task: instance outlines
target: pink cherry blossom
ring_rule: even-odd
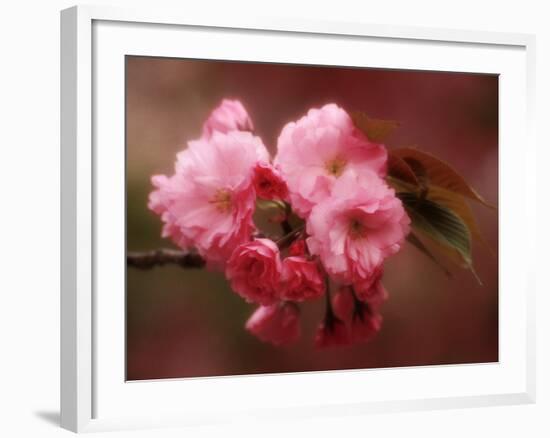
[[[171,211],[171,207],[175,200],[175,192],[171,186],[174,180],[163,175],[157,175],[152,177],[151,181],[156,190],[151,193],[149,199],[148,207],[161,217],[162,222],[164,223],[161,234],[163,238],[170,238],[178,246],[183,249],[188,249],[192,244],[182,233],[179,226],[176,225],[176,218]]]
[[[241,102],[237,100],[224,99],[217,108],[214,109],[206,121],[203,126],[203,137],[208,138],[216,131],[222,133],[226,133],[232,131],[253,131],[254,128],[251,120],[246,110]]]
[[[276,244],[272,240],[263,238],[257,238],[255,240],[242,244],[236,248],[227,263],[226,270],[226,276],[230,282],[232,289],[249,302],[255,302],[264,305],[269,305],[279,300],[280,296],[280,284],[282,267],[279,250]]]
[[[278,170],[273,166],[266,163],[260,163],[257,164],[255,169],[254,184],[258,197],[268,200],[286,200],[288,197],[288,189]]]
[[[158,176],[153,177],[153,183],[157,189],[150,194],[149,207],[163,218],[165,223],[163,234],[171,238],[179,245],[194,246],[205,259],[211,268],[222,269],[226,261],[237,246],[249,240],[255,228],[252,219],[255,206],[255,192],[253,184],[254,167],[269,154],[260,139],[247,132],[233,131],[226,134],[214,131],[211,137],[189,142],[186,150],[178,154],[175,173],[172,177]]]
[[[295,304],[287,302],[279,302],[266,306],[259,306],[246,323],[246,329],[264,342],[269,342],[275,345],[283,345],[291,343],[295,341],[300,337],[299,308]]]
[[[319,109],[312,109],[298,121],[289,123],[283,129],[278,140],[278,152],[274,161],[280,168],[289,189],[293,210],[303,217],[307,217],[314,205],[324,200],[330,195],[332,187],[345,171],[353,170],[357,173],[373,172],[380,176],[384,175],[386,171],[387,152],[384,146],[370,141],[355,127],[351,118],[343,109],[334,104],[328,104]]]
[[[292,301],[302,301],[317,298],[323,295],[325,290],[324,279],[320,272],[316,261],[310,260],[303,256],[292,256],[284,258],[282,264],[281,291],[281,298]]]
[[[410,221],[400,201],[395,195],[394,190],[388,187],[382,179],[371,173],[365,174],[360,178],[350,172],[341,176],[335,184],[331,196],[315,206],[307,222],[307,231],[310,236],[307,241],[310,252],[315,255],[319,255],[326,271],[335,279],[345,284],[373,281],[379,274],[381,265],[385,258],[398,252],[409,230]]]

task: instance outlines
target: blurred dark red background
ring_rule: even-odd
[[[160,238],[161,221],[146,208],[151,174],[172,174],[176,153],[185,147],[186,141],[199,137],[203,120],[224,97],[241,99],[253,119],[257,133],[273,154],[278,135],[284,124],[305,114],[309,108],[335,102],[349,111],[362,110],[372,117],[398,120],[401,126],[387,143],[387,147],[415,145],[451,163],[490,202],[498,205],[498,76],[478,74],[263,64],[134,57],[127,57],[126,71],[127,105],[127,247],[132,251],[173,246],[170,242]],[[244,324],[253,308],[230,290],[222,274],[164,266],[148,271],[127,269],[127,380],[224,375],[488,362],[498,361],[498,258],[480,244],[474,244],[474,262],[484,285],[480,286],[469,272],[450,266],[454,276],[450,280],[427,258],[408,245],[386,264],[384,283],[391,297],[383,307],[384,324],[380,333],[371,343],[325,350],[315,350],[312,340],[316,326],[323,314],[323,300],[303,306],[302,338],[297,344],[286,347],[274,347],[260,342],[244,330]],[[482,232],[494,252],[498,255],[498,212],[472,204]]]

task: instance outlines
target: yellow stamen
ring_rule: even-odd
[[[232,201],[231,194],[228,190],[224,189],[219,189],[215,194],[213,198],[209,202],[215,205],[218,211],[224,213],[229,213],[232,209]]]
[[[335,176],[335,177],[339,177],[343,172],[347,163],[347,161],[339,157],[337,157],[325,163],[325,168],[329,174]]]
[[[350,222],[349,227],[349,234],[351,239],[353,240],[366,237],[366,233],[367,229],[366,228],[360,221],[356,219],[352,219]]]

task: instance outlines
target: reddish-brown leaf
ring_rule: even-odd
[[[413,171],[415,166],[424,170],[427,179],[430,185],[438,186],[451,192],[456,193],[479,202],[488,207],[495,208],[473,189],[459,173],[448,164],[441,160],[429,154],[410,147],[402,147],[404,148],[393,149],[391,153],[407,162]],[[411,163],[417,163],[412,168]],[[417,180],[419,176],[417,173]]]
[[[418,187],[420,183],[415,174],[407,162],[400,157],[393,154],[389,150],[387,163],[388,165],[388,175],[390,176],[411,184]]]
[[[392,134],[399,125],[398,121],[371,118],[363,112],[352,112],[351,115],[354,125],[366,135],[368,139],[374,142],[384,142],[389,135]]]

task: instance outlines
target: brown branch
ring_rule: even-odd
[[[127,266],[145,270],[151,269],[156,266],[163,266],[169,264],[176,264],[183,268],[200,268],[204,267],[205,263],[204,259],[199,255],[195,253],[187,253],[179,250],[167,249],[157,249],[152,251],[142,252],[127,252]]]
[[[183,268],[203,268],[207,262],[198,254],[186,252],[179,250],[164,248],[142,252],[127,252],[127,266],[144,270],[148,270],[158,266],[162,266],[170,264],[178,265]],[[285,248],[291,244],[303,231],[303,226],[292,231],[278,240],[276,242],[280,248]],[[258,233],[253,237],[266,237],[262,234]]]

